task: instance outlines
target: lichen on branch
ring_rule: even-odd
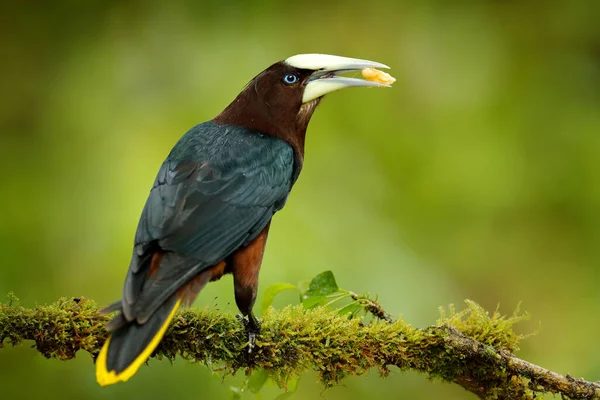
[[[316,370],[325,386],[333,386],[348,375],[361,375],[373,367],[386,377],[392,367],[415,370],[444,381],[457,383],[482,398],[513,399],[531,399],[541,393],[560,393],[566,398],[600,399],[600,385],[563,376],[518,359],[513,355],[524,336],[514,332],[513,325],[526,317],[517,311],[507,318],[496,311],[490,315],[474,302],[467,301],[465,310],[457,312],[452,308],[442,314],[436,325],[421,329],[415,328],[401,319],[393,323],[377,322],[365,325],[357,318],[352,319],[322,307],[307,310],[300,305],[277,310],[270,308],[265,314],[255,350],[248,356],[246,335],[243,327],[233,314],[220,312],[209,308],[184,310],[178,313],[153,357],[173,359],[178,356],[184,359],[225,366],[227,371],[234,372],[241,369],[250,372],[258,369],[266,371],[270,377],[284,387],[286,381],[310,369]],[[77,351],[83,350],[95,357],[107,335],[103,327],[109,317],[100,316],[94,302],[87,299],[61,299],[50,305],[24,309],[12,295],[7,304],[0,304],[0,347],[18,344],[24,340],[33,340],[37,350],[45,356],[66,360],[74,357]]]

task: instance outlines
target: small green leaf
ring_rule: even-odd
[[[252,393],[257,393],[261,390],[268,378],[268,373],[264,369],[260,369],[254,371],[250,377],[247,385],[249,389]]]
[[[313,308],[319,305],[322,305],[326,298],[326,296],[316,296],[312,297],[306,298],[302,301],[302,305],[307,309]]]
[[[363,308],[359,302],[357,301],[353,301],[345,306],[338,309],[338,314],[343,315],[350,313],[350,317],[352,317],[359,313]]]
[[[350,295],[346,293],[342,292],[339,292],[326,296],[325,300],[327,301],[323,304],[324,307],[328,307],[335,303],[336,302],[344,299],[350,297]]]
[[[273,304],[275,296],[281,292],[287,290],[299,290],[297,286],[291,284],[285,283],[278,283],[270,286],[264,291],[263,299],[261,305],[261,312],[265,313],[269,307]]]
[[[299,281],[297,286],[301,293],[305,293],[308,289],[310,284],[310,281],[308,280],[301,280],[303,281]]]
[[[304,294],[304,299],[316,296],[325,296],[339,291],[339,287],[338,287],[333,274],[331,271],[326,271],[313,278],[311,282],[308,289]]]

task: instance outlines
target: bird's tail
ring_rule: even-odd
[[[168,326],[181,303],[182,299],[175,294],[160,306],[145,323],[139,324],[134,321],[118,328],[109,336],[99,354],[96,363],[96,380],[102,387],[122,381],[126,381],[134,375],[142,364],[147,360],[158,345],[166,331]]]

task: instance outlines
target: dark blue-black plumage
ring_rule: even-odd
[[[122,312],[107,326],[113,333],[107,355],[108,370],[122,371],[132,362],[132,356],[139,355],[152,339],[177,302],[176,292],[195,277],[231,256],[233,252],[251,243],[266,228],[275,212],[283,207],[293,184],[294,164],[294,152],[290,145],[280,139],[238,126],[222,125],[209,121],[191,128],[178,142],[160,168],[142,213],[136,233],[134,250],[124,286],[122,300],[111,307]],[[157,253],[161,254],[160,267],[152,272],[152,258]],[[200,285],[207,283],[208,276]]]
[[[136,232],[134,253],[124,288],[122,308],[126,319],[143,322],[173,293],[193,277],[227,257],[235,250],[251,242],[267,225],[275,212],[282,208],[291,189],[294,158],[292,147],[280,139],[244,128],[207,122],[190,129],[177,143],[161,167],[145,206]],[[147,279],[148,259],[158,249],[174,259]]]

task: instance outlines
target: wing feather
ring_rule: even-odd
[[[262,230],[285,201],[291,188],[294,158],[292,148],[283,141],[240,128],[224,127],[209,122],[194,128],[180,140],[160,169],[143,211],[136,234],[136,244],[123,292],[123,313],[128,320],[144,321],[167,299],[193,277],[226,258],[238,248],[251,242]],[[145,265],[156,249],[166,252],[159,269],[148,278]]]

